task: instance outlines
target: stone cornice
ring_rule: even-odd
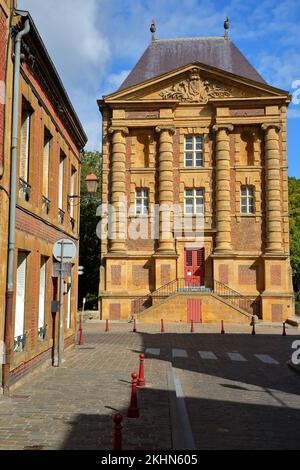
[[[115,127],[113,126],[109,128],[108,131],[109,134],[113,134],[115,132],[120,132],[124,134],[125,136],[129,135],[129,129],[126,127]]]
[[[229,124],[225,123],[223,124],[216,124],[212,127],[213,131],[218,132],[216,131],[222,130],[226,130],[228,132],[233,132],[234,128],[233,124]]]
[[[167,131],[173,135],[174,133],[175,135],[176,129],[174,126],[168,125],[160,125],[155,128],[155,130],[157,133],[161,133],[163,131]]]
[[[273,122],[271,123],[263,123],[261,126],[262,130],[266,131],[270,128],[274,128],[275,130],[280,131],[281,129],[281,125],[279,123],[275,123]]]

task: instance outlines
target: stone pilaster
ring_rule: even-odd
[[[175,128],[171,126],[158,126],[155,131],[159,133],[159,203],[160,209],[164,208],[167,210],[159,210],[159,243],[158,252],[174,252],[173,218],[172,205],[173,207],[173,136],[175,132]]]
[[[115,217],[112,218],[111,223],[111,231],[109,252],[126,252],[126,232],[125,234],[126,226],[126,216],[123,205],[126,197],[125,174],[126,142],[126,137],[129,133],[128,128],[124,127],[116,128],[113,127],[109,129],[109,133],[112,134],[112,154],[111,187],[111,203],[115,211]]]
[[[265,158],[266,180],[266,253],[283,252],[282,239],[282,222],[281,205],[280,182],[280,165],[279,142],[279,138],[278,133],[280,129],[280,125],[275,123],[264,123],[261,128],[265,131]]]
[[[213,129],[216,133],[216,230],[217,228],[215,252],[227,252],[232,250],[231,239],[231,217],[230,194],[230,160],[229,137],[228,133],[233,131],[233,125],[227,124],[221,124],[213,126]]]

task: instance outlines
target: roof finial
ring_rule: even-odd
[[[155,37],[156,27],[155,22],[153,18],[150,26],[150,31],[152,34],[152,41],[156,40],[155,39]]]
[[[228,16],[227,16],[224,22],[224,37],[225,39],[229,39],[229,20]]]

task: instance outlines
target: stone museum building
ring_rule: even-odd
[[[16,2],[11,0],[0,0],[0,54],[1,58],[0,67],[1,94],[0,99],[0,265],[0,360],[2,367],[2,386],[6,390],[13,386],[28,372],[43,364],[51,364],[57,354],[59,315],[56,308],[59,297],[59,283],[54,268],[55,261],[52,255],[53,244],[60,238],[71,238],[77,245],[79,230],[79,206],[71,202],[68,195],[78,195],[80,188],[80,154],[86,142],[85,134],[60,78],[32,19],[28,12],[16,10]],[[64,283],[64,349],[75,343],[77,311],[78,258],[77,256]],[[13,116],[14,112],[17,117],[17,133],[13,136]],[[17,42],[20,38],[20,66],[17,61]],[[12,259],[12,279],[9,280],[8,269]],[[16,156],[15,175],[12,167],[13,155]],[[16,197],[15,205],[10,208],[10,199]],[[18,95],[18,105],[15,110],[15,99]],[[9,228],[13,219],[13,227]]]
[[[124,197],[132,209],[125,222],[121,217],[111,224],[111,236],[102,240],[102,259],[100,271],[100,309],[103,319],[128,319],[134,316],[143,321],[165,318],[170,320],[207,322],[221,319],[237,322],[249,321],[253,315],[268,321],[278,322],[293,316],[294,307],[289,252],[286,110],[291,98],[288,92],[274,87],[266,82],[228,37],[228,26],[225,22],[225,37],[170,39],[156,39],[153,34],[151,43],[118,90],[98,101],[103,118],[103,203],[110,203],[120,215],[119,199]],[[179,234],[174,229],[174,216],[169,225],[163,225],[162,216],[158,217],[158,236],[136,239],[129,236],[128,227],[138,217],[151,223],[155,204],[181,207],[184,215],[192,221],[199,214],[203,214],[203,236],[197,247],[191,233]]]

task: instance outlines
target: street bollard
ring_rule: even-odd
[[[123,415],[119,413],[115,413],[113,414],[114,428],[114,445],[113,450],[122,450],[122,425]]]
[[[192,318],[191,323],[191,330],[190,330],[192,334],[195,330],[194,329],[194,323]]]
[[[134,319],[133,326],[133,330],[131,331],[136,332],[137,331],[136,326],[136,319]]]
[[[282,336],[286,336],[287,335],[286,332],[285,322],[283,322],[283,327]]]
[[[223,319],[222,321],[221,319],[221,334],[225,334],[224,323]]]
[[[164,321],[165,320],[161,319],[161,333],[164,333]]]
[[[252,330],[251,335],[255,335],[256,334],[255,327],[255,320],[253,316],[252,318]]]
[[[144,355],[142,352],[140,355],[140,361],[139,374],[138,381],[137,385],[141,387],[145,386],[144,369]]]
[[[109,332],[109,328],[108,319],[106,319],[106,325],[105,332]]]
[[[138,418],[139,416],[139,412],[137,400],[137,375],[136,373],[132,373],[131,378],[132,376],[132,387],[130,404],[128,410],[127,417],[130,418]]]
[[[79,330],[79,345],[82,346],[84,344],[83,337],[82,319],[81,315],[80,317]]]

